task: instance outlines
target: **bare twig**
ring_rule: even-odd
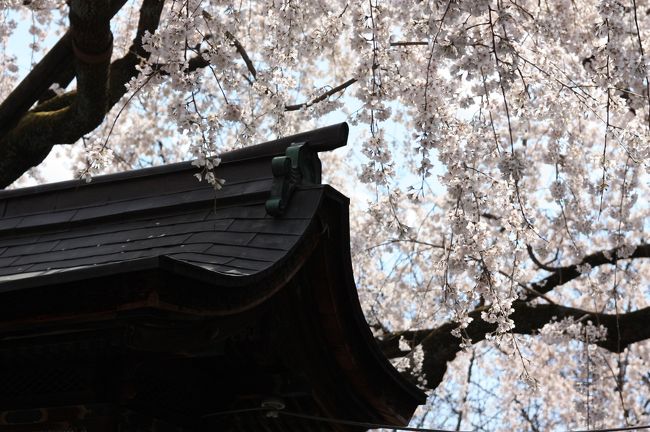
[[[427,46],[429,42],[423,41],[395,41],[397,42],[392,42],[391,41],[390,46],[394,47],[405,46]]]

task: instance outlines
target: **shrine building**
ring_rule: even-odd
[[[321,164],[317,153],[346,145],[348,126],[340,124],[225,153],[214,174],[227,181],[219,191],[194,176],[201,171],[189,162],[96,177],[90,183],[71,181],[0,192],[0,432],[163,432],[292,432],[365,431],[365,424],[406,425],[419,404],[424,403],[424,394],[395,370],[377,346],[361,310],[351,267],[348,199],[332,187],[321,184]]]

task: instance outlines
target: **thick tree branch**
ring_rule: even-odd
[[[625,259],[644,258],[650,258],[650,244],[642,244],[635,247],[631,254],[622,254],[628,247],[620,247],[611,249],[607,251],[601,251],[585,256],[579,263],[564,267],[550,268],[552,274],[538,282],[530,284],[531,288],[541,294],[545,294],[557,287],[579,277],[581,274],[578,269],[582,266],[588,265],[592,268],[607,264],[613,264],[617,261]],[[537,296],[531,293],[525,300],[531,300]]]
[[[136,64],[148,55],[142,46],[142,38],[146,31],[153,33],[158,26],[164,0],[144,0],[141,8],[137,33],[129,52],[123,57],[110,64],[110,52],[112,48],[112,36],[110,30],[110,20],[116,11],[115,7],[123,5],[125,1],[117,0],[109,4],[79,1],[70,1],[70,14],[71,28],[66,37],[68,48],[74,52],[77,83],[77,90],[47,100],[22,116],[16,125],[0,139],[0,187],[5,187],[30,168],[42,162],[54,145],[73,143],[100,124],[109,110],[126,92],[125,84],[137,73]],[[42,89],[25,96],[23,105],[30,107],[42,93]],[[64,62],[67,57],[59,52],[51,58]],[[57,68],[59,78],[66,73],[64,65]],[[46,90],[51,83],[53,78],[47,81]],[[50,58],[45,63],[49,64],[55,61]],[[37,74],[30,79],[38,79]]]
[[[35,65],[31,71],[11,93],[6,98],[0,105],[0,137],[4,137],[8,132],[29,109],[47,90],[52,83],[47,78],[59,74],[62,69],[67,68],[72,61],[73,56],[70,46],[70,35],[68,31],[60,39],[50,50],[39,63]]]
[[[107,105],[107,92],[108,70],[112,48],[112,35],[110,29],[111,10],[109,3],[99,2],[86,2],[79,0],[70,2],[70,23],[69,40],[76,58],[75,65],[78,90],[75,97],[70,100],[70,105],[46,112],[40,108],[34,112],[28,112],[0,141],[0,186],[4,187],[20,176],[25,171],[41,162],[47,155],[54,144],[75,142],[78,138],[77,133],[82,135],[97,127],[104,118]]]
[[[554,304],[533,305],[530,301],[576,278],[582,274],[576,268],[586,264],[595,267],[605,264],[613,264],[618,260],[650,257],[650,245],[643,244],[634,248],[631,254],[623,254],[624,248],[617,248],[588,255],[575,265],[557,268],[551,275],[539,282],[530,284],[534,291],[526,299],[515,301],[512,305],[514,311],[510,316],[514,323],[513,333],[530,335],[536,333],[545,325],[553,321],[571,317],[577,320],[587,319],[595,325],[603,325],[607,330],[607,337],[596,344],[610,351],[619,353],[631,344],[650,338],[650,307],[618,315],[600,313]],[[434,329],[415,330],[393,333],[378,342],[388,358],[402,357],[407,354],[399,349],[399,341],[403,336],[412,346],[421,345],[424,352],[423,372],[427,380],[427,386],[433,390],[442,381],[448,362],[454,359],[457,353],[461,351],[461,340],[450,333],[459,325],[455,323],[447,323]],[[481,306],[472,311],[469,315],[472,320],[467,328],[463,329],[463,335],[475,343],[484,340],[486,336],[495,332],[497,324],[485,322],[480,315],[487,311],[490,306]]]
[[[52,81],[51,85],[57,84],[60,89],[64,89],[74,80],[75,76],[75,69],[72,61],[68,67],[59,71]],[[49,87],[39,98],[38,105],[40,105],[48,100],[57,96],[56,92]]]
[[[633,343],[650,338],[650,307],[620,315],[598,313],[554,304],[532,305],[518,300],[512,307],[516,310],[510,317],[515,323],[514,333],[531,335],[535,333],[546,324],[553,321],[571,317],[577,320],[588,318],[595,325],[602,325],[608,330],[606,339],[594,343],[612,352],[620,352]],[[435,389],[442,380],[449,361],[453,360],[462,349],[460,345],[461,341],[450,333],[458,324],[448,323],[437,328],[402,332],[390,335],[379,342],[384,353],[390,358],[403,357],[406,353],[399,349],[399,340],[401,336],[413,346],[420,344],[424,352],[423,371],[429,388]],[[481,319],[481,313],[487,309],[483,307],[475,310],[468,315],[474,320],[462,332],[475,343],[480,342],[496,330],[496,326]]]
[[[61,95],[57,95],[44,101],[32,109],[30,112],[50,112],[65,108],[71,105],[76,97],[77,90],[72,91],[68,92]]]
[[[40,99],[46,94],[49,87],[56,82],[62,84],[73,70],[73,54],[70,41],[71,37],[69,30],[60,39],[10,94],[5,99],[0,105],[0,138],[4,137],[17,123],[24,114]],[[111,18],[117,13],[126,2],[126,0],[113,0],[109,3]]]

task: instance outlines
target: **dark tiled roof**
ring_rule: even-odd
[[[59,277],[70,277],[81,270],[103,266],[118,269],[120,263],[149,265],[152,259],[163,256],[220,274],[234,277],[253,275],[266,271],[284,259],[296,246],[308,227],[320,200],[322,185],[296,191],[290,207],[280,219],[267,214],[264,205],[272,185],[271,157],[283,154],[287,146],[294,142],[307,141],[315,150],[328,150],[344,145],[347,138],[347,126],[342,124],[224,154],[215,175],[227,180],[222,190],[216,191],[205,182],[199,183],[193,175],[197,170],[190,162],[99,177],[88,183],[75,181],[0,192],[0,290],[48,283]]]

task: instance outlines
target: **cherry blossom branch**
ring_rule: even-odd
[[[499,79],[499,85],[501,92],[506,116],[510,149],[511,157],[515,159],[514,141],[510,111],[501,71],[501,64],[505,64],[499,57],[497,50],[496,37],[492,16],[493,11],[491,7],[488,7],[488,16],[492,45],[492,51],[494,55],[496,71]],[[542,237],[536,232],[525,211],[519,187],[519,179],[513,174],[513,180],[517,200],[521,215],[527,227],[531,229],[540,238]],[[507,34],[502,39],[507,40]]]
[[[335,87],[320,95],[308,102],[300,104],[285,105],[285,111],[296,111],[313,105],[320,102],[352,85],[357,82],[357,78],[353,78],[340,85]],[[230,32],[226,30],[225,35],[231,42],[240,55],[253,79],[257,79],[257,71],[245,48],[237,38]],[[209,63],[198,56],[193,63],[188,66],[188,70],[194,70],[194,69],[207,66]],[[248,81],[252,84],[251,80]]]
[[[544,294],[543,294],[532,288],[524,283],[514,280],[512,274],[507,273],[503,271],[499,270],[498,273],[514,282],[522,289],[527,292],[532,294],[537,297],[541,298],[550,304],[556,304],[554,301]]]
[[[641,62],[645,76],[646,88],[646,97],[648,105],[649,112],[648,119],[648,126],[650,130],[650,78],[648,78],[647,71],[645,68],[645,54],[641,36],[640,31],[637,14],[637,7],[636,0],[632,0],[634,21],[636,29],[636,34],[640,52],[641,58]]]
[[[553,267],[543,263],[535,256],[533,249],[530,245],[526,245],[528,254],[531,260],[535,265],[541,269],[551,272],[557,271],[557,267]]]
[[[473,348],[467,372],[466,383],[462,400],[460,405],[460,409],[456,411],[458,416],[455,429],[457,431],[461,431],[462,422],[466,412],[466,407],[470,391],[469,392],[470,383],[471,385],[473,367],[476,360],[476,350]]]
[[[431,65],[434,57],[433,54],[437,41],[442,29],[443,25],[451,6],[452,1],[449,0],[441,17],[439,26],[434,37],[429,54],[428,59],[426,72],[426,78],[424,88],[424,104],[423,111],[427,113],[428,105],[428,91],[430,83],[431,75]]]
[[[187,65],[183,72],[186,73],[190,73],[203,68],[210,66],[210,62],[201,55],[198,55],[187,60]],[[169,73],[164,70],[165,63],[154,63],[149,65],[154,73],[163,76],[169,75]]]
[[[398,41],[394,42],[391,42],[390,45],[391,47],[408,46],[427,46],[429,42],[423,41]]]
[[[490,124],[495,146],[496,154],[500,156],[501,154],[499,147],[498,137],[492,113],[491,105],[489,96],[489,92],[487,86],[487,81],[485,73],[482,66],[480,69],[481,73],[482,81],[484,92],[484,96],[486,100],[487,105],[487,109],[490,121]]]
[[[488,6],[488,14],[492,45],[492,51],[494,55],[496,71],[499,78],[499,84],[503,99],[508,128],[509,140],[512,156],[514,156],[514,141],[509,107],[503,82],[500,66],[502,62],[499,57],[497,50],[496,40],[492,17],[493,10]],[[527,220],[524,215],[527,223]]]
[[[614,382],[614,389],[617,393],[622,412],[627,426],[631,426],[629,409],[626,406],[624,392],[624,386],[626,379],[625,375],[627,371],[627,366],[629,362],[629,352],[626,353],[624,361],[620,359],[620,353],[618,361],[619,372],[617,374],[609,361],[602,352],[598,352],[600,358],[603,364],[605,364],[611,377]]]
[[[151,54],[143,48],[143,38],[146,33],[153,34],[158,27],[165,0],[144,0],[141,6],[140,13],[136,35],[126,55],[111,64],[110,73],[109,96],[110,108],[116,104],[127,91],[126,84],[134,77],[138,74],[137,66],[143,60],[147,60]]]
[[[426,246],[426,247],[445,250],[447,249],[444,243],[444,238],[442,244],[436,244],[428,242],[415,239],[407,238],[402,239],[394,238],[395,239],[390,239],[381,243],[371,246],[365,249],[365,253],[374,249],[397,243],[409,243]]]
[[[324,100],[333,95],[345,89],[358,81],[356,78],[353,78],[337,86],[332,88],[308,102],[300,104],[290,105],[285,105],[285,111],[296,111],[313,105]]]
[[[606,182],[607,168],[606,161],[608,138],[610,131],[610,109],[611,97],[610,86],[606,90],[606,95],[607,99],[606,104],[606,122],[604,134],[604,140],[601,164],[602,166],[602,175],[601,184],[599,185],[600,193],[600,197],[598,215],[599,219],[602,212],[605,192],[606,188]],[[609,22],[606,20],[608,30],[607,31],[607,50],[608,54],[606,60],[606,75],[608,82],[610,79],[610,61],[609,50],[610,36]]]
[[[230,32],[226,30],[225,34],[227,38],[231,41],[242,58],[248,70],[254,79],[257,78],[257,72],[247,52],[243,46],[235,36]]]

